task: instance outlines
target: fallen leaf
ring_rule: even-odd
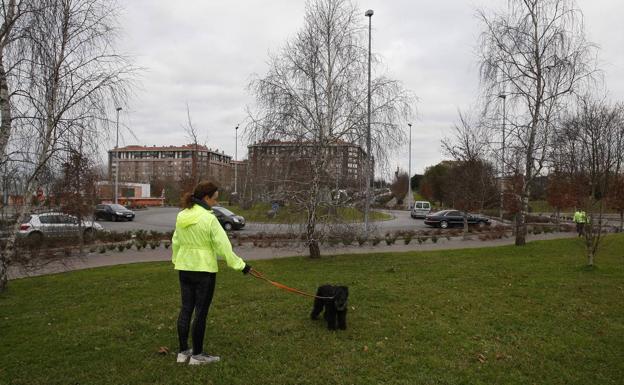
[[[157,353],[161,355],[165,355],[169,353],[169,351],[168,347],[162,346],[158,349]]]
[[[486,361],[486,357],[482,354],[478,354],[477,357],[478,361],[482,363],[485,363]]]
[[[368,346],[365,345],[363,349],[364,352],[368,352],[369,349]]]

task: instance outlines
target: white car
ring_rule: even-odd
[[[81,230],[86,240],[93,239],[96,231],[100,231],[105,229],[98,223],[93,221],[87,221],[83,220],[81,227],[77,217],[66,214],[57,212],[47,212],[49,213],[32,214],[22,218],[18,232],[18,236],[32,241],[37,242],[49,237],[71,237],[78,236]]]
[[[414,218],[425,218],[431,211],[431,206],[430,202],[426,201],[416,201],[411,211],[411,217]]]

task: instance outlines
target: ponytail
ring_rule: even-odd
[[[191,209],[194,204],[192,200],[193,196],[194,195],[190,192],[186,192],[188,193],[184,193],[181,199],[181,207],[185,209]]]
[[[182,208],[187,209],[192,208],[194,204],[194,200],[202,200],[206,196],[212,197],[220,189],[217,185],[211,182],[207,181],[200,181],[194,189],[192,193],[188,192],[183,195],[181,199],[181,204]]]

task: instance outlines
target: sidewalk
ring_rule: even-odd
[[[9,279],[14,279],[52,274],[85,269],[134,263],[167,261],[171,261],[171,249],[160,248],[154,250],[146,249],[142,251],[130,250],[123,252],[111,251],[104,253],[89,253],[84,257],[75,257],[60,263],[49,264],[37,270],[25,272],[20,269],[10,268],[8,273]],[[448,240],[444,237],[440,238],[437,243],[432,243],[429,239],[426,243],[420,244],[414,238],[408,246],[399,240],[393,245],[387,245],[383,240],[379,245],[325,247],[321,247],[321,255],[335,255],[379,253],[438,250],[444,250],[493,247],[515,244],[513,237],[484,241],[479,240],[476,235],[473,240],[463,240],[459,238],[452,238]],[[253,245],[234,246],[234,251],[245,260],[259,260],[308,255],[308,248],[301,246],[294,247],[266,248],[254,247]],[[559,239],[576,237],[576,233],[557,233],[534,235],[527,235],[527,241]]]

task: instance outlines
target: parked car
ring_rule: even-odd
[[[425,218],[431,211],[431,206],[430,202],[426,201],[416,201],[411,211],[411,217],[414,218]]]
[[[245,225],[245,218],[237,215],[225,208],[220,206],[213,206],[212,209],[215,215],[224,229],[227,231],[242,229]]]
[[[131,221],[135,218],[135,213],[122,205],[116,204],[98,204],[95,209],[94,216],[95,220],[101,220],[116,221],[127,220]]]
[[[55,212],[47,212],[49,213],[32,214],[22,218],[18,233],[18,237],[27,239],[35,242],[39,242],[48,237],[68,237],[79,236],[80,231],[82,231],[85,239],[89,240],[95,238],[95,232],[104,230],[102,226],[96,222],[83,220],[81,226],[77,217],[66,214]]]
[[[427,225],[434,227],[446,228],[454,226],[463,226],[464,216],[463,212],[456,210],[443,210],[441,211],[427,215],[424,222]],[[490,225],[490,221],[488,218],[476,215],[467,214],[468,225],[476,225],[480,227]]]

